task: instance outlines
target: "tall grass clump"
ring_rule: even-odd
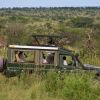
[[[22,73],[20,77],[12,77],[8,78],[2,75],[0,75],[0,100],[100,100],[100,81],[92,79],[94,78],[94,73],[84,72],[85,71],[81,71],[77,73],[76,72],[72,73],[64,73],[48,72],[44,74],[39,74],[35,73],[31,74],[32,75]]]
[[[49,72],[47,75],[47,76],[45,80],[45,88],[46,92],[50,93],[52,95],[56,95],[60,89],[61,91],[62,89],[64,85],[63,77],[64,79],[63,75],[58,74],[60,73],[52,72],[53,73]]]
[[[63,99],[64,100],[98,100],[100,94],[99,91],[100,91],[99,84],[97,85],[99,86],[94,87],[94,83],[95,84],[92,79],[93,79],[94,74],[93,76],[93,74],[89,74],[82,72],[80,73],[69,73],[69,74],[67,73],[59,75],[54,73],[53,74],[49,74],[49,75],[46,80],[46,91],[51,94],[55,95]],[[53,77],[51,80],[51,76],[53,75]]]
[[[91,74],[79,73],[74,73],[76,74],[71,74],[67,76],[66,76],[65,80],[65,84],[63,89],[63,93],[62,93],[64,100],[68,99],[69,100],[97,100],[99,96],[98,93],[100,90],[100,88],[99,88],[95,90],[93,86],[93,84],[94,84],[92,79]]]
[[[88,55],[82,58],[82,60],[83,63],[91,64],[95,66],[100,66],[100,57],[99,56],[95,56],[91,55],[93,56]]]

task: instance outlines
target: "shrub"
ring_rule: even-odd
[[[91,27],[93,24],[93,19],[88,17],[76,17],[78,18],[73,18],[71,21],[73,26],[76,27]]]

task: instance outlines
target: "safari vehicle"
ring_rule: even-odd
[[[81,69],[79,68],[86,70],[94,70],[98,73],[100,73],[100,68],[98,67],[94,67],[91,65],[84,65],[79,61],[78,56],[79,55],[75,55],[70,51],[66,49],[60,47],[54,46],[33,46],[17,45],[9,45],[8,50],[8,59],[7,63],[6,74],[18,74],[22,72],[22,71],[26,72],[43,71],[51,71],[49,70],[57,71],[72,70]],[[18,57],[22,56],[22,58],[16,59],[16,51],[18,54],[22,53],[24,55],[18,55],[20,56]]]
[[[57,44],[59,43],[55,42],[57,43],[53,43],[57,40],[58,41],[64,37],[60,36],[46,36],[37,35],[33,36],[35,41],[33,42],[36,44],[30,45],[9,45],[7,51],[7,60],[3,59],[0,59],[0,67],[4,72],[7,75],[16,75],[22,72],[27,72],[31,73],[35,71],[46,71],[46,72],[51,70],[54,71],[62,71],[75,70],[80,69],[87,70],[92,71],[90,70],[96,71],[97,74],[100,74],[100,67],[95,67],[91,65],[83,64],[80,61],[77,54],[74,55],[73,52],[60,46],[56,45]],[[45,39],[48,41],[47,44],[44,45],[44,40],[42,42],[41,37],[42,37],[43,40],[43,37],[49,38],[50,39]]]
[[[17,45],[9,45],[8,48],[8,57],[6,73],[13,73],[17,74],[23,71],[27,71],[31,72],[36,71],[40,71],[55,70],[59,70],[66,69],[71,70],[76,68],[76,63],[74,59],[75,57],[72,52],[66,49],[55,46],[33,46]],[[21,59],[20,57],[20,53],[23,53]],[[16,57],[18,57],[19,55],[19,58]]]

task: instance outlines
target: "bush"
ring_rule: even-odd
[[[77,27],[91,27],[93,24],[93,19],[88,17],[79,17],[71,19],[72,26]]]
[[[49,72],[47,75],[45,83],[45,88],[47,92],[52,92],[50,93],[54,94],[58,91],[56,90],[62,89],[63,85],[63,83],[62,85],[63,81],[61,81],[58,73],[53,72]]]

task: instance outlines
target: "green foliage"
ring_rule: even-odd
[[[24,35],[23,30],[24,32],[24,25],[21,23],[10,23],[7,28],[7,31],[8,35],[7,33],[8,37],[8,43],[11,44],[17,44],[22,42],[22,39]]]
[[[8,41],[7,45],[8,44],[31,44],[34,42],[32,36],[32,35],[36,34],[40,34],[59,35],[59,34],[68,37],[65,39],[61,40],[61,41],[60,45],[65,47],[67,48],[70,46],[74,52],[75,50],[82,51],[87,51],[87,44],[85,44],[85,41],[87,41],[86,33],[90,33],[90,30],[93,30],[92,35],[92,44],[94,45],[96,54],[100,56],[100,45],[99,47],[100,39],[100,34],[99,36],[100,30],[100,8],[81,8],[83,7],[78,8],[70,7],[72,8],[67,7],[61,8],[57,7],[59,8],[30,8],[24,7],[26,8],[6,8],[0,9],[0,36],[6,37],[6,38]],[[92,63],[94,62],[92,61],[90,57],[88,60]],[[87,52],[83,52],[87,55],[89,54]],[[96,59],[98,59],[97,61],[100,59],[98,58]],[[84,61],[83,57],[82,60]],[[98,65],[97,63],[96,65]],[[44,41],[45,43],[45,40]]]
[[[76,8],[70,7],[72,8],[63,7],[65,8],[16,8],[10,9],[12,8],[5,9],[7,8],[0,9],[0,36],[6,37],[7,38],[10,44],[29,44],[33,42],[32,39],[32,35],[35,34],[58,34],[62,35],[67,36],[67,41],[69,41],[67,45],[65,41],[64,42],[64,46],[67,47],[71,47],[73,51],[80,51],[80,58],[83,63],[87,63],[95,65],[100,66],[100,45],[99,47],[100,41],[100,8]],[[28,75],[24,73],[23,72],[19,79],[18,77],[7,78],[1,75],[0,76],[0,100],[99,100],[100,98],[100,82],[96,80],[93,80],[94,76],[94,73],[87,73],[83,72],[75,73],[62,73],[49,72],[46,74],[37,74]],[[93,37],[92,41],[95,45],[96,55],[92,54],[89,54],[84,51],[86,51],[83,47],[84,43],[83,40],[86,40],[86,32],[90,33],[90,29],[94,30],[93,31],[92,35]],[[4,49],[0,49],[0,57],[6,57],[6,48],[2,48]]]
[[[57,94],[57,91],[62,89],[63,85],[64,85],[63,80],[61,82],[60,78],[60,74],[54,73],[55,72],[50,72],[49,74],[48,72],[45,83],[45,88],[47,92],[51,93],[51,95],[53,95]]]
[[[80,55],[82,57],[80,58],[84,64],[91,64],[95,66],[100,66],[100,59],[99,55],[95,56],[97,55],[93,55],[85,54],[84,56]]]
[[[16,22],[19,23],[17,22],[21,23],[25,23],[29,20],[25,17],[21,16],[13,16],[9,17],[9,20],[13,22]]]
[[[78,18],[73,18],[71,21],[73,26],[76,27],[91,27],[93,24],[93,19],[88,17],[76,17]]]
[[[49,72],[45,75],[40,75],[36,73],[36,74],[34,73],[30,75],[26,74],[23,73],[20,77],[20,78],[17,77],[7,78],[1,75],[0,76],[0,91],[1,89],[0,95],[0,99],[3,100],[41,100],[39,99],[44,100],[99,100],[100,98],[100,86],[99,81],[95,80],[93,80],[94,76],[94,73],[90,73],[81,71],[77,73],[62,73]]]

